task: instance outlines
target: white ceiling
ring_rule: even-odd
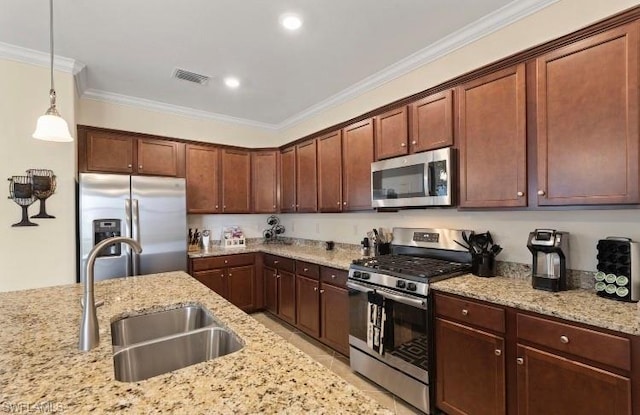
[[[148,100],[257,125],[277,128],[300,119],[342,97],[354,96],[397,76],[425,62],[540,9],[556,0],[208,0],[112,0],[106,1],[54,0],[55,55],[74,59],[86,65],[85,95],[97,97],[117,97],[141,102]],[[48,2],[41,0],[3,0],[0,15],[0,42],[48,53]],[[205,87],[170,78],[176,66],[213,77]],[[295,12],[305,20],[302,29],[294,33],[285,31],[278,23],[279,16],[286,12]],[[232,74],[242,81],[241,87],[233,91],[224,86],[222,78]]]

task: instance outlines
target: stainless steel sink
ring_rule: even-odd
[[[244,346],[236,336],[226,329],[218,327],[211,327],[187,333],[178,334],[125,347],[114,353],[115,380],[126,382],[135,382],[222,356],[238,351]]]
[[[111,323],[112,344],[115,351],[120,346],[125,346],[135,344],[149,340],[181,333],[185,333],[205,327],[221,326],[215,320],[211,312],[205,308],[199,305],[189,305],[182,307],[146,314],[122,318]]]

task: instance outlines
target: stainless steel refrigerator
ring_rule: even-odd
[[[112,236],[127,236],[137,240],[142,244],[143,252],[139,255],[135,254],[127,245],[110,245],[103,249],[96,260],[94,277],[96,281],[128,276],[187,269],[186,212],[185,179],[175,178],[82,173],[79,177],[78,205],[79,255],[79,269],[78,282],[84,282],[88,255],[93,246],[102,240]]]

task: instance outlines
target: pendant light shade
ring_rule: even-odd
[[[35,132],[33,134],[33,138],[46,141],[61,142],[69,142],[73,141],[66,121],[61,117],[56,108],[56,93],[54,88],[53,75],[53,61],[54,57],[53,38],[53,0],[50,0],[50,86],[50,106],[46,113],[38,119]]]

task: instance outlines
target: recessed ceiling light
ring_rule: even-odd
[[[230,88],[235,88],[239,87],[240,83],[240,82],[237,78],[233,77],[226,77],[224,80],[225,85]]]
[[[292,14],[285,14],[280,17],[280,22],[282,26],[288,30],[293,31],[294,31],[298,29],[302,26],[302,20],[299,16]]]

